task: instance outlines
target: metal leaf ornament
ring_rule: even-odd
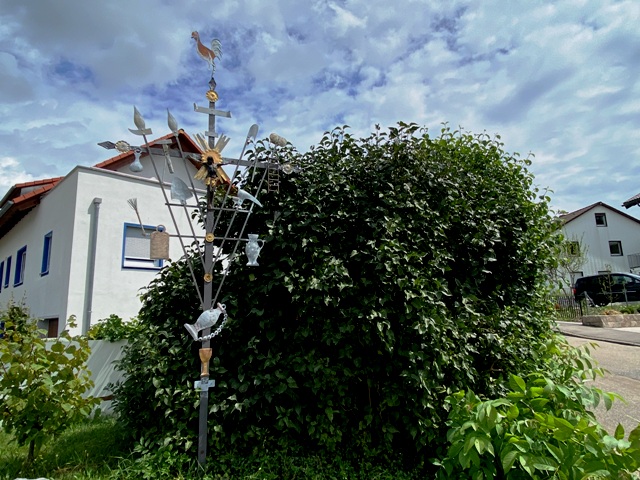
[[[167,108],[168,120],[168,124],[169,128],[175,136],[176,134],[177,136],[179,130],[177,121],[176,121],[175,117],[171,114],[169,110]]]
[[[193,196],[193,194],[187,185],[180,178],[176,177],[172,180],[171,187],[171,198],[174,200],[178,200],[182,205],[186,205],[186,201]]]

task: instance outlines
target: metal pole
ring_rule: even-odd
[[[200,382],[201,387],[200,396],[199,421],[198,450],[197,460],[199,465],[204,468],[206,464],[206,460],[208,437],[208,413],[209,363],[212,353],[210,340],[202,341],[202,346],[199,352],[199,356],[202,364]],[[214,256],[213,257],[214,219],[213,205],[214,199],[214,192],[210,185],[207,188],[205,228],[204,263],[205,271],[203,294],[204,299],[203,312],[213,307],[212,298],[213,294],[212,275]],[[215,141],[215,114],[209,114],[208,137],[209,148],[213,148]],[[212,75],[209,84],[211,91],[215,91],[216,83]],[[215,109],[215,102],[210,99],[209,104],[210,109]],[[210,328],[203,330],[203,336],[209,335]]]
[[[202,341],[202,346],[199,352],[200,359],[202,364],[200,382],[201,387],[200,394],[199,423],[198,448],[198,464],[204,468],[206,464],[206,460],[208,436],[208,403],[209,373],[208,369],[209,363],[212,353],[210,340]],[[205,258],[205,272],[211,272],[213,265],[213,241],[208,241],[209,235],[213,233],[212,229],[213,225],[213,212],[210,207],[210,202],[213,201],[213,193],[209,187],[207,195],[206,232],[207,236],[205,240],[204,252]],[[203,307],[203,311],[212,308],[211,304],[213,289],[212,278],[205,273],[204,286],[204,295],[205,303]],[[203,330],[203,336],[207,336],[210,332],[210,328]]]

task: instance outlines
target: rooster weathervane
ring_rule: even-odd
[[[202,43],[200,39],[199,33],[197,31],[193,31],[191,36],[196,42],[196,49],[198,54],[202,58],[208,63],[212,70],[212,77],[215,70],[215,64],[214,62],[215,58],[221,58],[222,54],[221,46],[221,42],[217,39],[213,39],[211,42],[211,48],[209,48]]]

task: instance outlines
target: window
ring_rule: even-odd
[[[16,267],[14,277],[14,286],[21,285],[24,281],[24,274],[26,263],[27,245],[18,250],[16,258]]]
[[[595,213],[595,221],[597,226],[607,227],[606,213]]]
[[[150,232],[155,230],[155,227],[145,226],[145,236],[140,225],[126,223],[124,227],[123,249],[122,268],[147,269],[160,269],[163,264],[163,260],[154,260],[150,258]]]
[[[2,287],[4,270],[4,261],[3,261],[1,262],[0,263],[0,292],[2,291]]]
[[[623,254],[622,246],[621,241],[609,241],[609,245],[610,253],[613,256],[622,256]]]
[[[46,320],[47,338],[54,338],[58,337],[58,332],[59,322],[58,318],[52,318]]]
[[[52,241],[52,232],[48,232],[44,237],[41,270],[40,275],[43,276],[48,274],[49,272],[51,253]]]
[[[6,260],[6,268],[4,280],[4,288],[8,288],[9,286],[9,281],[11,270],[11,256],[8,256]]]
[[[568,241],[566,245],[568,255],[571,256],[579,256],[580,254],[580,245],[578,241]]]

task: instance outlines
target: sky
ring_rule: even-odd
[[[217,109],[230,111],[233,117],[217,119],[216,129],[232,138],[224,155],[238,155],[252,123],[260,125],[259,139],[275,131],[303,152],[319,142],[324,132],[347,124],[355,137],[367,137],[377,125],[391,128],[399,122],[416,122],[437,136],[444,123],[474,133],[499,134],[507,152],[533,156],[531,170],[540,189],[550,188],[553,209],[571,211],[601,201],[640,218],[640,207],[625,210],[620,204],[640,192],[640,4],[635,0],[533,0],[525,1],[463,0],[222,0],[212,1],[112,0],[94,3],[84,0],[0,0],[0,198],[16,183],[65,175],[77,165],[93,166],[114,154],[96,145],[103,140],[140,142],[127,128],[133,128],[133,105],[139,109],[155,138],[168,134],[167,108],[189,135],[207,130],[207,116],[194,111],[193,103],[206,107],[210,68],[197,54],[191,31],[198,31],[205,46],[217,37],[222,45],[222,57],[216,61]]]

